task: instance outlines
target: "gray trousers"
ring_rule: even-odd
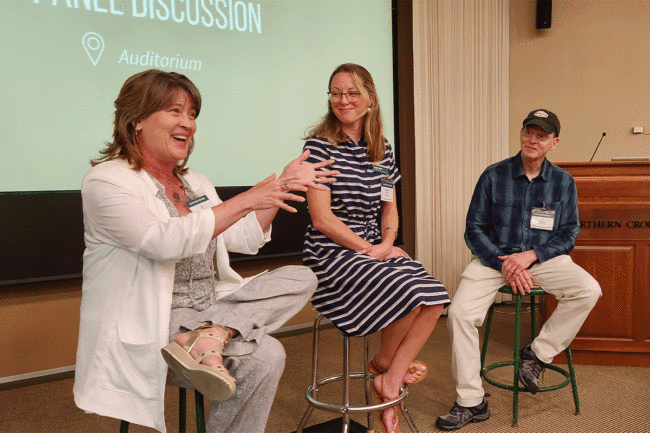
[[[284,368],[286,354],[280,342],[268,335],[280,327],[301,310],[316,289],[317,279],[311,270],[303,266],[286,266],[255,277],[235,292],[217,301],[207,309],[199,312],[189,308],[172,309],[170,324],[170,341],[174,340],[177,335],[199,327],[208,322],[223,325],[237,330],[240,334],[227,345],[223,353],[224,365],[236,380],[237,388],[235,395],[226,401],[213,403],[206,427],[209,433],[263,433],[278,384]],[[170,378],[169,382],[190,388],[192,385],[179,383],[178,378]]]

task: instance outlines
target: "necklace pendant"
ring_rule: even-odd
[[[173,194],[173,198],[175,202],[179,202],[180,201],[180,197],[178,193],[174,192]]]

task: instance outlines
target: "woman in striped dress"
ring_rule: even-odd
[[[432,331],[443,309],[450,301],[445,287],[426,272],[420,263],[411,259],[402,249],[393,245],[397,236],[398,218],[394,185],[400,178],[391,147],[384,137],[379,102],[371,75],[365,68],[354,64],[344,64],[335,69],[330,78],[328,111],[321,123],[309,132],[304,149],[311,151],[308,163],[335,159],[331,168],[341,172],[327,190],[308,189],[307,198],[312,221],[306,232],[303,253],[303,262],[313,270],[319,279],[318,288],[311,299],[313,305],[347,335],[358,336],[381,331],[380,351],[370,363],[370,370],[377,375],[374,380],[375,391],[380,399],[395,399],[403,382],[416,383],[426,376],[426,364],[414,359]],[[398,431],[396,411],[391,408],[383,412],[381,421],[386,432]]]

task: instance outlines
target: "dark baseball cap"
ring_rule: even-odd
[[[530,112],[529,114],[523,122],[523,127],[526,127],[530,125],[535,125],[540,127],[547,133],[555,133],[556,136],[559,136],[560,130],[560,123],[558,117],[552,112],[545,109],[538,109]]]

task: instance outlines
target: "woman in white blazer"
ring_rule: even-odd
[[[252,255],[270,239],[271,223],[279,208],[295,212],[284,200],[303,201],[302,197],[290,193],[334,180],[335,171],[316,171],[332,163],[304,164],[307,154],[291,162],[277,179],[273,174],[245,192],[222,203],[209,179],[185,166],[193,147],[201,99],[198,89],[183,75],[148,69],[127,79],[116,101],[114,136],[82,181],[85,244],[80,328],[74,389],[75,402],[80,409],[165,431],[164,392],[168,367],[216,403],[212,407],[207,426],[210,432],[263,432],[284,363],[284,352],[280,343],[268,335],[302,308],[317,286],[313,272],[301,266],[289,266],[249,278],[241,278],[229,265],[228,250]]]

